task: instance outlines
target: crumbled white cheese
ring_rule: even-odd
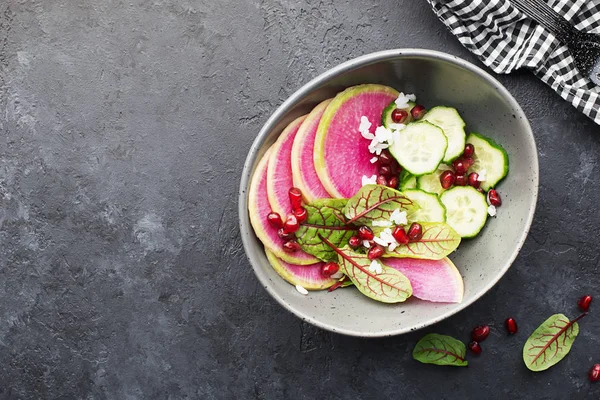
[[[337,270],[339,271],[332,275],[331,274],[331,278],[334,279],[339,279],[343,277],[345,275],[340,271],[342,270]]]
[[[488,208],[488,214],[493,217],[495,217],[497,212],[497,210],[495,206],[493,205],[489,205]]]
[[[409,108],[409,101],[416,101],[416,96],[413,94],[406,94],[406,95],[402,92],[401,91],[398,97],[395,101],[396,105],[397,108],[401,109],[405,109]]]
[[[364,132],[369,132],[369,130],[372,125],[371,123],[366,116],[362,116],[361,119],[359,127],[359,132],[363,133]]]
[[[371,162],[372,164],[377,162],[378,161],[378,157],[374,156],[376,157],[372,157],[370,160],[370,164]]]
[[[407,215],[406,211],[400,211],[397,207],[392,213],[390,217],[390,221],[395,224],[398,225],[406,225],[407,223]]]
[[[307,289],[306,289],[300,285],[297,284],[295,287],[298,292],[304,295],[307,295],[308,293]]]
[[[370,176],[372,177],[368,177],[364,175],[362,177],[362,186],[364,186],[370,184],[376,184],[377,178],[377,176],[375,175]]]
[[[393,224],[389,221],[381,220],[376,220],[372,222],[372,226],[377,227],[389,227]]]
[[[386,228],[381,232],[380,232],[379,236],[374,238],[374,241],[378,244],[384,247],[388,247],[388,250],[393,251],[398,245],[398,243],[394,237],[393,238],[392,232],[390,228]]]
[[[363,246],[366,248],[370,248],[371,246],[368,240],[363,240]]]
[[[382,143],[377,140],[377,138],[374,138],[370,144],[368,148],[371,153],[376,153],[374,154],[380,155],[382,150],[388,148],[389,144],[386,143]]]
[[[387,241],[384,240],[379,237],[374,237],[374,242],[384,247],[388,246],[388,245]]]
[[[478,178],[477,180],[481,182],[484,182],[487,178],[486,173],[487,175],[487,173],[486,169],[482,169],[478,174]]]
[[[383,271],[382,265],[376,260],[373,260],[370,265],[369,267],[369,271],[376,274],[381,274]]]
[[[386,142],[391,143],[392,137],[392,131],[383,126],[380,126],[376,128],[375,135],[375,139],[380,143],[384,143]]]
[[[391,243],[390,245],[389,243],[388,250],[392,253],[399,244],[397,243]]]

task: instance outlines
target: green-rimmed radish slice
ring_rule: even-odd
[[[417,178],[417,188],[424,191],[435,194],[440,195],[445,189],[441,185],[440,177],[443,172],[447,170],[451,170],[452,168],[445,164],[440,164],[437,169],[434,173],[421,176]]]
[[[469,169],[468,173],[475,172],[480,173],[485,169],[485,179],[481,184],[482,189],[487,190],[494,187],[499,182],[508,174],[509,165],[508,154],[503,148],[491,139],[476,133],[471,133],[467,139],[467,143],[473,144],[475,151],[473,158],[474,162]]]
[[[381,124],[385,127],[389,129],[393,129],[393,124],[397,124],[392,120],[392,113],[397,107],[396,102],[392,101],[383,111],[381,119]],[[409,107],[410,108],[404,109],[408,114],[406,120],[402,124],[407,124],[412,121],[412,116],[410,112],[416,103],[408,101]]]
[[[402,190],[406,197],[412,201],[417,203],[421,208],[411,213],[407,217],[409,222],[446,222],[446,210],[437,195],[416,189],[410,189],[408,190]]]
[[[444,156],[447,146],[447,140],[442,129],[426,121],[420,121],[408,124],[400,133],[393,142],[389,149],[391,153],[405,170],[413,175],[418,176],[433,173],[438,167]]]
[[[308,265],[299,265],[289,263],[277,257],[271,251],[266,250],[267,257],[272,267],[284,280],[293,285],[297,285],[301,286],[307,290],[322,290],[330,287],[337,281],[334,279],[323,277],[321,270],[324,263],[320,262]]]
[[[401,182],[399,186],[401,191],[404,191],[408,189],[416,189],[417,187],[417,179],[418,178],[413,175],[409,175]]]
[[[455,108],[443,106],[438,106],[429,110],[422,119],[440,127],[444,132],[448,140],[448,146],[445,154],[443,160],[444,163],[449,163],[461,155],[464,151],[466,135],[464,130],[465,124],[458,112]]]
[[[488,206],[485,196],[474,188],[469,186],[457,186],[442,193],[440,199],[446,209],[446,223],[452,227],[462,238],[471,238],[477,235],[484,226],[488,216]]]

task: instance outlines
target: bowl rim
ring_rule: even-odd
[[[418,330],[435,324],[465,309],[479,299],[498,283],[515,261],[529,233],[537,205],[539,186],[539,165],[536,141],[527,117],[516,100],[500,82],[483,69],[457,56],[435,50],[411,48],[400,48],[369,53],[344,62],[328,70],[314,78],[297,90],[283,102],[267,120],[252,143],[243,167],[238,198],[239,228],[246,256],[261,284],[278,303],[296,316],[322,329],[341,334],[358,337],[384,337],[398,335]],[[269,133],[290,109],[312,91],[339,74],[361,66],[398,57],[424,57],[445,61],[475,73],[497,89],[501,96],[506,99],[524,122],[527,136],[536,150],[532,160],[535,173],[534,179],[533,204],[530,208],[525,227],[518,240],[517,246],[496,276],[469,301],[464,301],[452,309],[434,318],[408,326],[382,331],[361,331],[341,328],[315,319],[287,303],[283,299],[271,286],[268,278],[261,270],[262,266],[249,255],[253,231],[249,220],[247,204],[248,196],[248,187],[256,158]]]

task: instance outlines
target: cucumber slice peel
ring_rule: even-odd
[[[471,238],[476,236],[484,226],[487,220],[488,214],[488,205],[485,196],[474,188],[469,186],[459,186],[445,191],[440,197],[440,199],[446,209],[446,223],[452,227],[462,238]]]
[[[485,169],[486,173],[486,179],[481,184],[482,189],[487,190],[494,187],[508,174],[509,166],[509,160],[508,155],[504,148],[491,139],[477,133],[471,133],[467,139],[467,143],[474,145],[475,153],[473,157],[474,163],[469,169],[467,173],[475,172],[479,173]]]
[[[444,206],[437,195],[417,189],[402,190],[406,197],[415,202],[421,207],[407,216],[409,222],[446,222],[446,210]]]

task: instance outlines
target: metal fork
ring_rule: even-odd
[[[577,67],[581,73],[588,76],[596,85],[600,86],[600,34],[581,32],[559,14],[543,0],[510,0],[513,5],[527,16],[552,32],[557,39],[567,46],[576,63]]]

